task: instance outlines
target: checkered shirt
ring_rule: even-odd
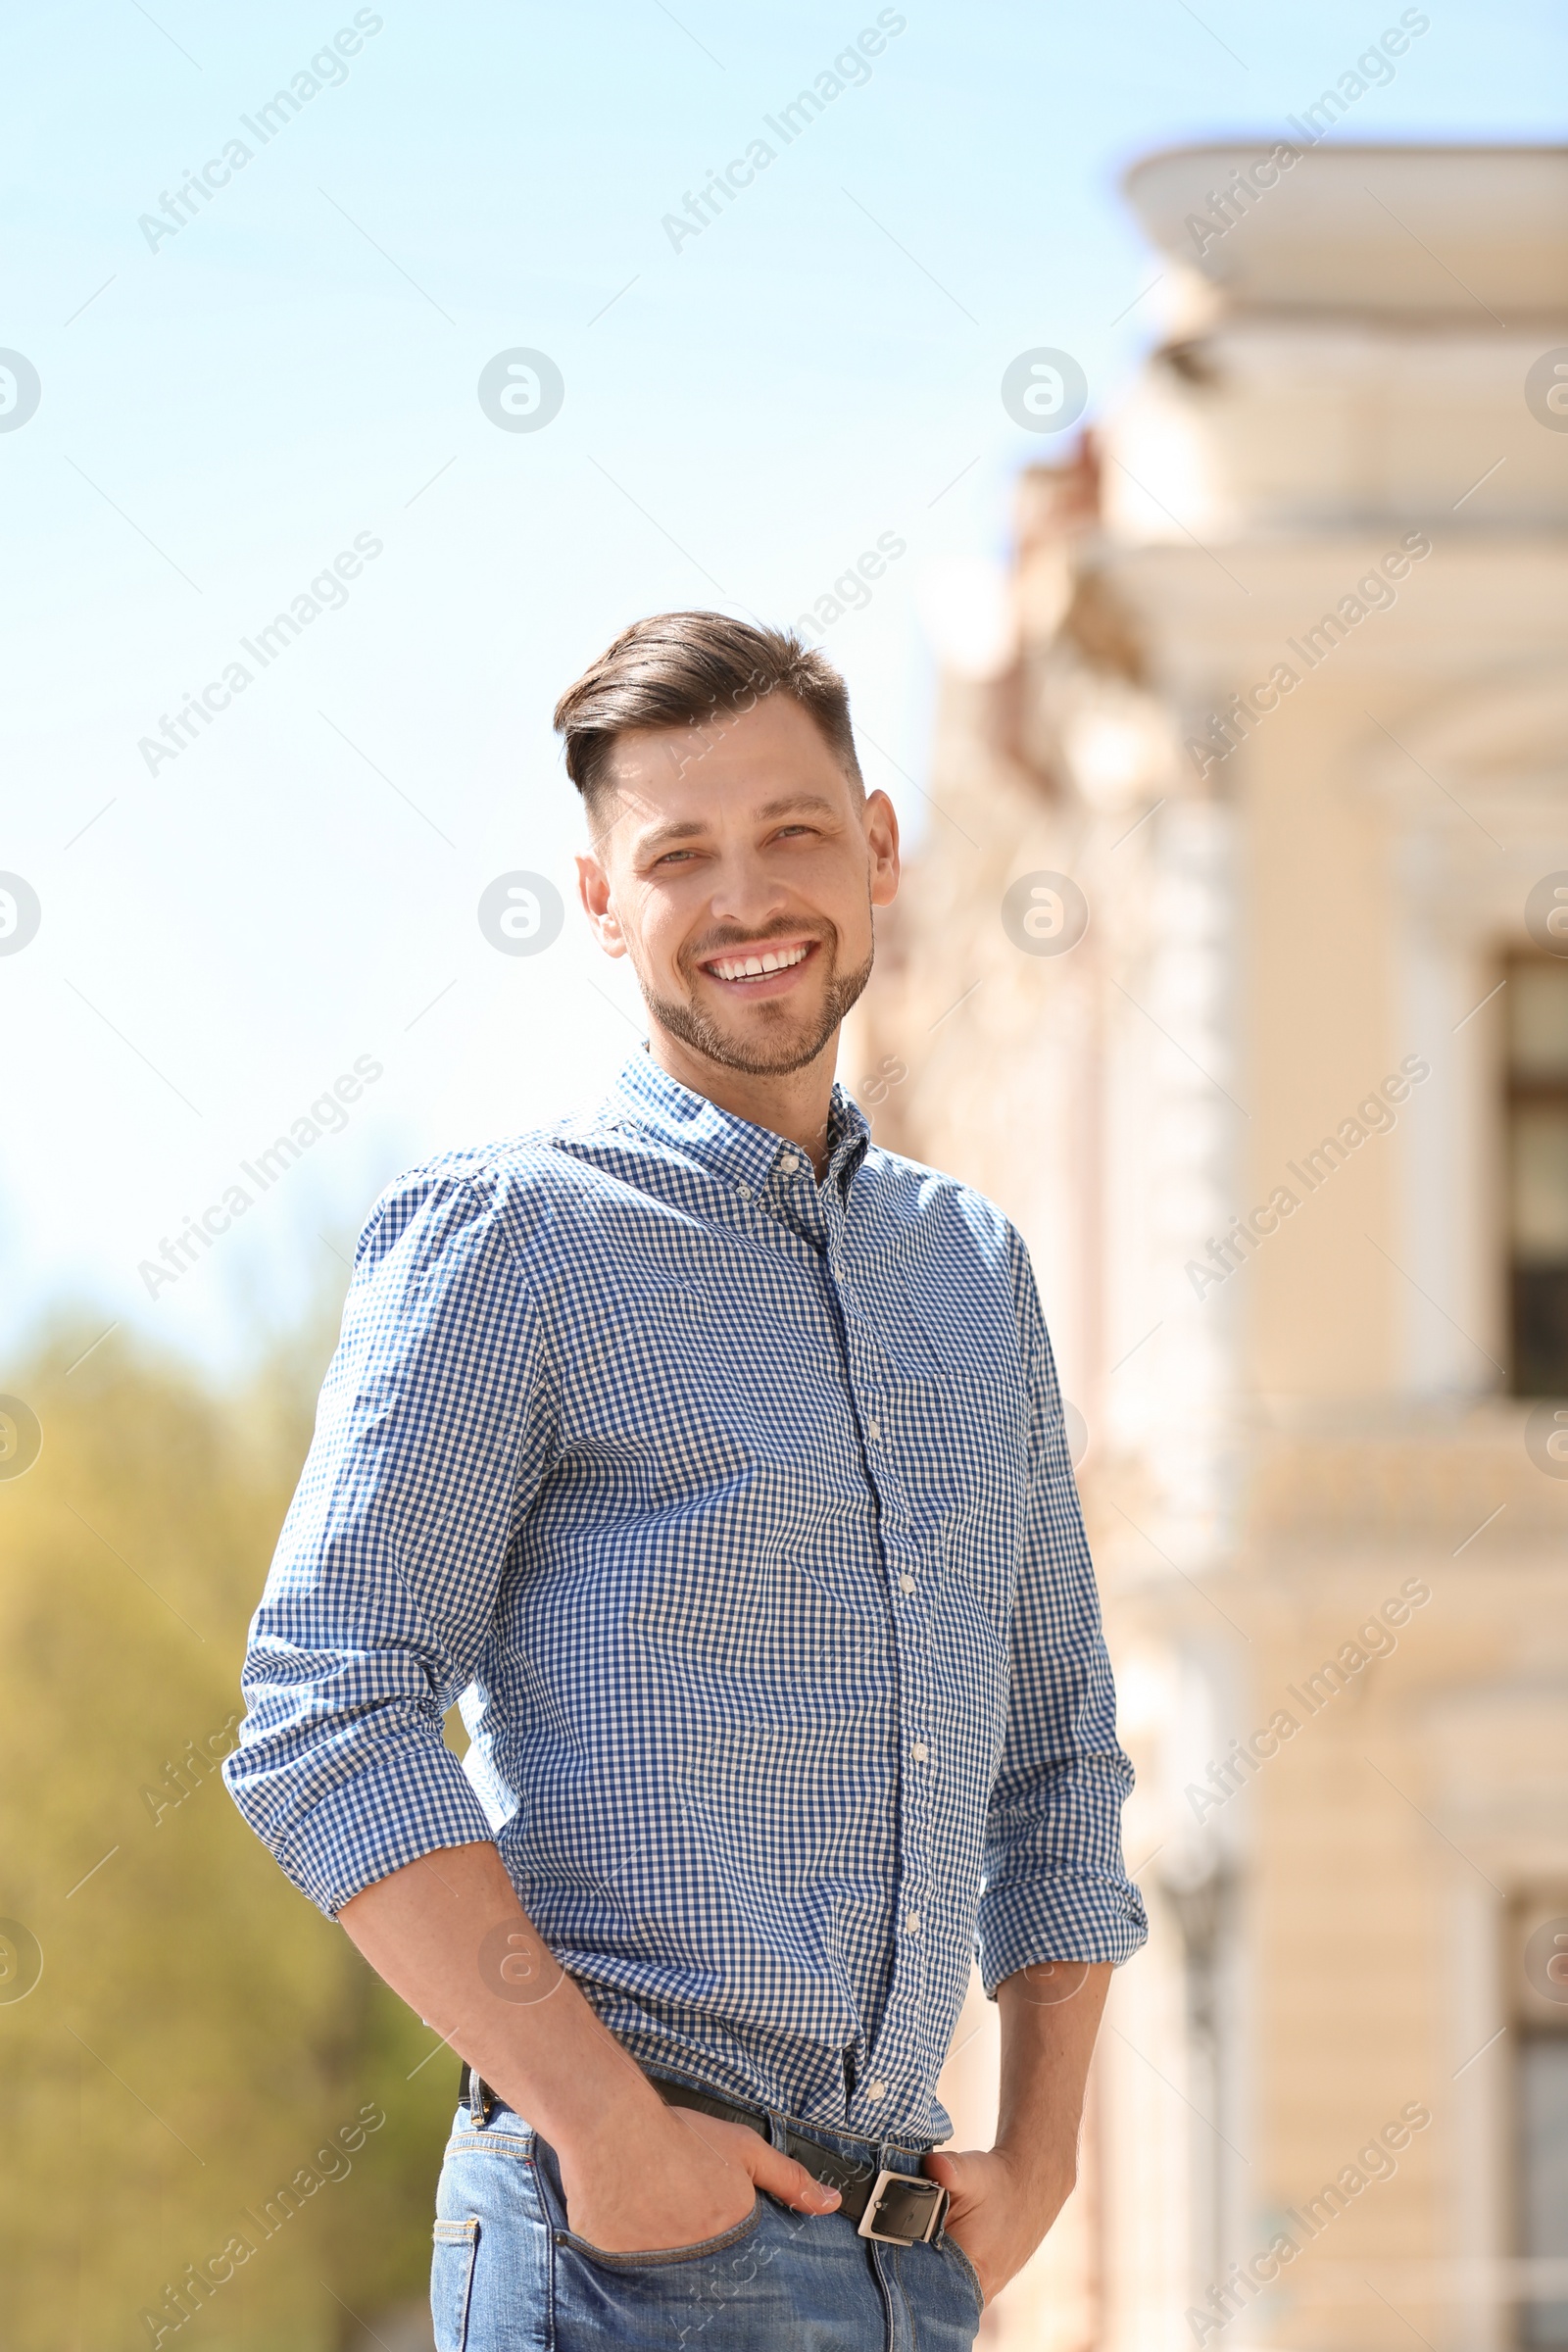
[[[1118,1812],[1130,1785],[1050,1347],[1022,1240],[991,1202],[959,1183],[874,1146],[860,1109],[835,1087],[825,1181],[794,1145],[680,1087],[639,1050],[599,1110],[493,1147],[442,1155],[390,1187],[367,1223],[310,1453],[252,1629],[243,1682],[250,1711],[224,1775],[240,1809],[294,1882],[329,1915],[367,1886],[439,1847],[494,1838],[523,1905],[612,2032],[647,2066],[845,2132],[937,2139],[950,2129],[935,2088],[976,1954],[988,1988],[1032,1962],[1124,1960],[1145,1937],[1144,1910],[1122,1868]],[[457,1700],[472,1741],[461,1764],[441,1735]]]

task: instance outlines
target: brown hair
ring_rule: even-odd
[[[844,680],[821,652],[788,632],[759,627],[714,612],[691,611],[651,615],[627,627],[557,703],[553,725],[564,738],[565,767],[591,814],[603,797],[616,735],[629,729],[687,727],[700,733],[745,713],[766,693],[785,692],[811,717],[857,790],[863,792]]]

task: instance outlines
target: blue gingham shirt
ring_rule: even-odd
[[[960,1184],[874,1146],[860,1110],[836,1087],[824,1182],[795,1146],[682,1088],[639,1050],[599,1111],[491,1148],[444,1154],[392,1186],[367,1224],[310,1454],[252,1630],[244,1681],[250,1711],[224,1775],[241,1809],[294,1882],[330,1915],[362,1888],[435,1848],[494,1838],[524,1907],[612,2033],[647,2067],[842,2131],[940,2139],[951,2128],[934,2090],[977,1951],[987,1988],[1033,1961],[1121,1961],[1144,1939],[1143,1908],[1121,1866],[1119,1810],[1129,1785],[1052,1357],[1023,1243],[995,1206]],[[442,1712],[460,1697],[472,1744],[462,1763],[442,1741]]]

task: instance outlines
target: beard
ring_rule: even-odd
[[[804,1027],[775,1000],[763,1001],[778,1006],[776,1033],[738,1038],[693,1001],[662,998],[643,979],[642,992],[648,1009],[667,1031],[718,1066],[753,1076],[783,1076],[808,1066],[821,1054],[869,982],[874,959],[874,944],[861,966],[850,973],[840,972],[837,961],[838,934],[832,929],[818,941],[828,963],[828,981],[819,1013]],[[754,949],[766,942],[749,939],[744,946]],[[710,946],[702,952],[709,956],[717,952]],[[796,936],[800,926],[789,927]]]

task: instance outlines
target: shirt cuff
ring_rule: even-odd
[[[1148,1916],[1136,1886],[1120,1875],[1059,1873],[987,1887],[980,1899],[977,1927],[977,1956],[987,1997],[995,1999],[998,1984],[1023,1968],[1053,1961],[1122,1964],[1148,1940]]]
[[[255,1824],[285,1873],[327,1916],[333,1916],[354,1895],[411,1862],[445,1847],[495,1840],[491,1823],[459,1759],[443,1743],[421,1744],[385,1755],[328,1789],[311,1809],[278,1832]]]

